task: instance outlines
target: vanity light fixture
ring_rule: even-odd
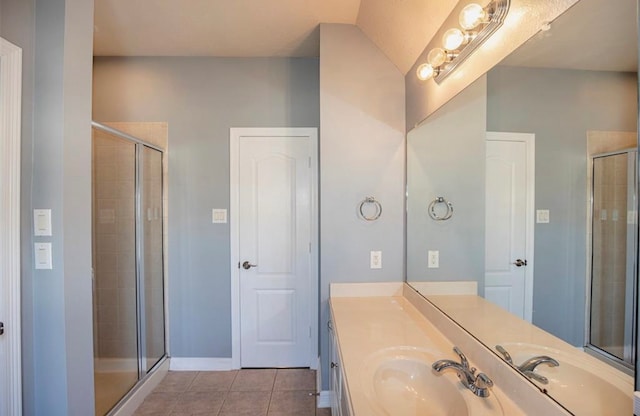
[[[476,3],[467,4],[460,12],[458,20],[461,28],[451,28],[444,32],[442,39],[442,47],[436,47],[430,50],[427,56],[427,62],[419,65],[416,72],[419,79],[424,81],[433,78],[438,84],[442,81],[477,48],[502,25],[509,9],[510,0],[493,0],[484,7]]]

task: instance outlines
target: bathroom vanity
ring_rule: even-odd
[[[523,331],[531,336],[530,343],[510,343],[504,332],[492,331],[506,344],[505,349],[511,353],[513,361],[517,363],[533,356],[554,355],[561,365],[554,367],[542,364],[533,370],[535,374],[548,378],[549,388],[554,388],[562,381],[561,368],[570,374],[578,367],[582,372],[577,377],[588,377],[607,400],[609,408],[597,407],[598,391],[584,391],[585,380],[564,387],[567,393],[578,399],[573,402],[586,404],[584,408],[567,410],[566,404],[560,405],[546,394],[545,390],[520,372],[515,365],[510,365],[494,350],[488,348],[409,285],[400,283],[331,285],[331,317],[330,327],[331,339],[330,388],[332,392],[332,414],[340,416],[375,415],[512,415],[631,414],[632,377],[601,363],[561,341],[553,342],[554,337],[480,298],[471,294],[437,295],[438,302],[462,305],[465,314],[489,318],[485,328]],[[478,368],[473,372],[475,379],[486,377],[492,381],[487,397],[481,397],[462,384],[455,369],[447,368],[439,373],[431,367],[437,361],[457,366],[467,359],[469,368]],[[537,342],[554,348],[536,349]],[[453,351],[455,345],[465,357]]]

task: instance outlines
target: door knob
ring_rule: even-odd
[[[2,322],[0,322],[0,335],[3,335],[4,333],[4,323]]]
[[[258,266],[254,264],[250,264],[250,262],[248,261],[246,261],[242,263],[242,267],[246,270],[248,270],[253,267],[257,267]]]
[[[525,260],[517,259],[513,264],[517,267],[527,266],[527,260]]]

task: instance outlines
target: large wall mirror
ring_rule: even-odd
[[[477,281],[479,295],[572,345],[584,349],[623,372],[633,373],[635,366],[635,338],[637,255],[637,186],[638,46],[636,0],[618,0],[615,5],[599,0],[580,0],[561,16],[407,134],[407,282],[421,292],[421,282],[446,281]],[[474,335],[473,323],[459,322]]]

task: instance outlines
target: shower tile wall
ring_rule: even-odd
[[[162,162],[163,170],[162,174],[163,178],[163,229],[163,244],[164,272],[166,281],[168,274],[168,257],[167,253],[168,247],[168,197],[169,193],[168,186],[168,123],[164,122],[104,122],[103,124],[131,135],[156,146],[164,150]]]
[[[96,255],[95,268],[95,292],[94,315],[100,336],[96,340],[96,357],[103,359],[134,359],[137,355],[136,324],[135,259],[135,207],[134,203],[135,189],[135,146],[131,144],[98,131],[94,131],[94,211],[95,251]]]

